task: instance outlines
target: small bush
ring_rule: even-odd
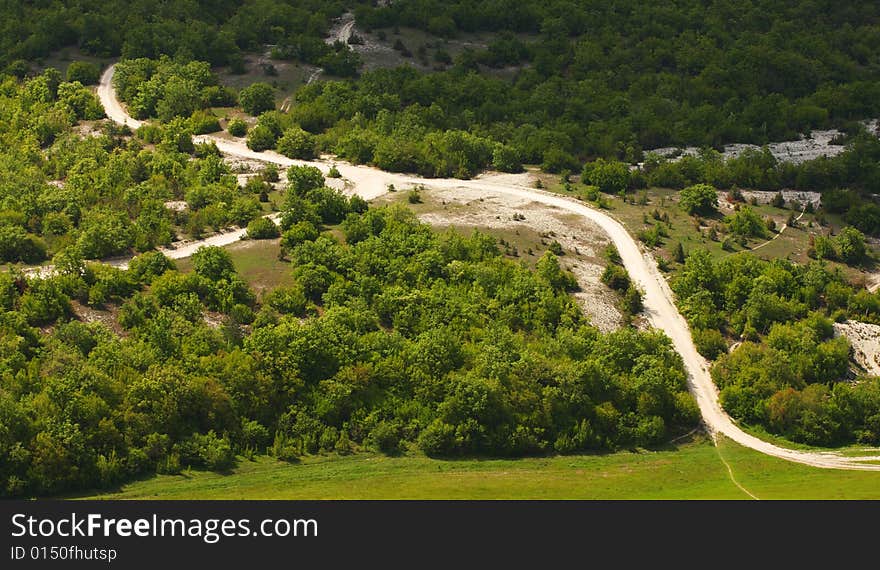
[[[205,110],[196,110],[189,119],[191,131],[196,135],[217,132],[221,130],[220,124],[218,118],[210,112]]]
[[[66,78],[68,82],[72,82],[77,81],[84,85],[92,85],[98,83],[100,76],[100,69],[93,63],[82,61],[74,61],[69,66],[66,73]]]
[[[727,352],[727,345],[722,335],[718,330],[712,329],[695,329],[692,335],[696,346],[699,353],[710,360],[716,359],[719,355]]]
[[[227,126],[227,130],[230,135],[237,137],[244,137],[247,133],[247,125],[244,120],[235,118],[230,121]]]
[[[280,229],[272,220],[267,217],[262,217],[252,220],[247,227],[247,237],[251,239],[273,239],[280,236]]]

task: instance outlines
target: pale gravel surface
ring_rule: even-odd
[[[789,449],[764,441],[743,431],[720,407],[717,389],[710,376],[707,362],[696,350],[687,324],[675,306],[672,292],[651,256],[642,252],[636,242],[620,223],[605,213],[591,208],[573,199],[530,188],[528,174],[512,175],[485,174],[473,180],[441,179],[424,179],[419,177],[384,172],[374,168],[337,162],[337,166],[344,178],[352,182],[362,198],[371,199],[384,193],[389,182],[400,188],[408,184],[423,184],[434,189],[465,188],[491,193],[496,192],[558,208],[591,220],[607,233],[619,251],[624,265],[635,282],[644,292],[645,314],[653,326],[665,332],[682,358],[687,371],[689,386],[699,406],[704,422],[713,434],[720,433],[742,445],[768,455],[812,466],[826,468],[880,471],[880,464],[873,464],[868,461],[880,461],[880,456],[847,457],[835,452],[806,451]],[[208,136],[200,136],[199,140],[214,140],[222,152],[236,156],[273,162],[282,166],[293,164],[313,164],[325,172],[330,168],[326,160],[310,162],[292,160],[273,152],[256,153],[247,148],[243,142],[218,140]],[[112,65],[102,76],[98,92],[108,116],[116,122],[133,124],[116,99],[110,84],[113,71]]]
[[[869,375],[880,376],[880,326],[856,321],[846,321],[842,323],[833,323],[835,336],[845,336],[849,341],[853,350],[853,358]]]

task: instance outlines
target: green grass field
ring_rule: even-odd
[[[880,499],[880,473],[822,470],[768,457],[723,439],[717,449],[707,439],[703,438],[672,450],[625,452],[602,455],[553,456],[544,458],[435,460],[419,455],[392,457],[363,453],[349,456],[320,456],[307,458],[299,464],[288,464],[263,456],[254,461],[242,460],[231,474],[190,471],[174,476],[157,476],[125,485],[114,491],[78,497],[109,499],[604,499],[747,499],[751,498],[734,483],[721,457],[729,464],[738,483],[759,499]]]
[[[277,287],[289,285],[293,283],[292,270],[289,262],[279,260],[278,255],[280,239],[270,240],[242,240],[224,247],[231,257],[235,267],[240,276],[259,294]],[[174,261],[181,272],[188,272],[192,270],[192,263],[190,257]]]

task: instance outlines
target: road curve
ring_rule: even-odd
[[[642,252],[636,242],[620,223],[605,213],[574,199],[533,189],[521,183],[521,178],[504,175],[484,175],[472,180],[444,179],[427,179],[415,176],[385,172],[375,168],[325,160],[311,161],[293,160],[274,152],[253,152],[243,142],[209,135],[194,137],[199,142],[214,142],[222,153],[234,156],[289,166],[294,164],[315,166],[326,173],[334,163],[343,177],[355,185],[357,193],[368,200],[387,193],[389,184],[402,187],[417,184],[432,187],[454,188],[461,187],[492,193],[510,194],[585,217],[599,225],[609,236],[619,251],[623,263],[632,278],[644,292],[644,311],[652,326],[665,332],[682,358],[688,374],[689,387],[697,402],[705,424],[713,435],[722,434],[742,445],[768,455],[819,468],[880,471],[880,456],[845,457],[835,452],[803,451],[784,448],[762,440],[743,431],[721,408],[717,389],[711,378],[707,361],[699,354],[693,342],[687,323],[675,306],[673,293],[650,255]],[[113,121],[136,128],[143,123],[130,117],[115,96],[112,83],[114,69],[112,65],[103,73],[98,89],[98,94],[107,115]],[[205,242],[190,243],[188,247],[193,251]]]

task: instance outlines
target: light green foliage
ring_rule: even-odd
[[[860,262],[866,257],[867,249],[865,242],[865,237],[858,229],[851,227],[845,227],[836,238],[837,249],[842,260],[849,264],[855,264]]]
[[[250,149],[258,152],[274,148],[277,138],[276,134],[267,126],[258,124],[247,133],[247,145]]]
[[[607,161],[603,159],[599,159],[594,162],[585,164],[582,173],[582,181],[595,186],[601,191],[610,194],[616,194],[627,189],[629,178],[629,171],[626,164],[616,161]]]
[[[751,237],[765,237],[768,232],[766,224],[759,214],[753,210],[750,206],[742,206],[730,216],[724,220],[731,233],[738,236]]]
[[[239,464],[231,475],[196,471],[183,476],[163,475],[124,485],[120,489],[90,494],[85,498],[121,500],[140,499],[193,500],[239,498],[253,500],[390,500],[394,499],[413,500],[685,500],[753,499],[734,483],[722,458],[733,470],[737,483],[761,499],[804,500],[876,499],[880,497],[874,472],[819,469],[764,455],[719,436],[717,447],[710,441],[675,445],[675,449],[659,451],[625,451],[609,454],[571,454],[534,458],[474,458],[436,459],[410,455],[391,457],[363,453],[344,457],[309,457],[294,465],[263,457]]]
[[[77,243],[77,247],[82,256],[88,259],[99,259],[114,255],[124,254],[133,244],[132,230],[130,221],[124,213],[105,209],[99,210],[95,209],[85,216],[81,225],[81,230]]]
[[[259,217],[250,222],[247,227],[247,237],[251,239],[272,239],[280,236],[280,231],[277,225],[271,220],[265,217]]]
[[[231,258],[227,252],[221,248],[213,246],[200,247],[192,256],[192,262],[195,273],[210,280],[215,281],[228,278],[235,273],[235,270]]]
[[[502,144],[496,144],[493,150],[492,159],[492,167],[502,172],[518,172],[522,171],[522,165],[521,160],[516,150],[510,146]]]
[[[679,195],[679,202],[682,209],[689,214],[693,214],[708,215],[716,211],[718,204],[717,192],[715,188],[708,184],[697,184],[683,189]]]
[[[208,111],[204,110],[196,110],[190,118],[190,125],[193,132],[196,135],[216,132],[221,130],[219,120],[217,117]]]
[[[313,136],[299,127],[294,126],[285,130],[282,136],[277,140],[276,149],[281,154],[290,158],[306,159],[310,159],[314,158],[315,152],[315,140]]]
[[[247,135],[247,125],[244,120],[238,119],[231,119],[228,124],[227,129],[230,134],[237,137],[241,137]]]

